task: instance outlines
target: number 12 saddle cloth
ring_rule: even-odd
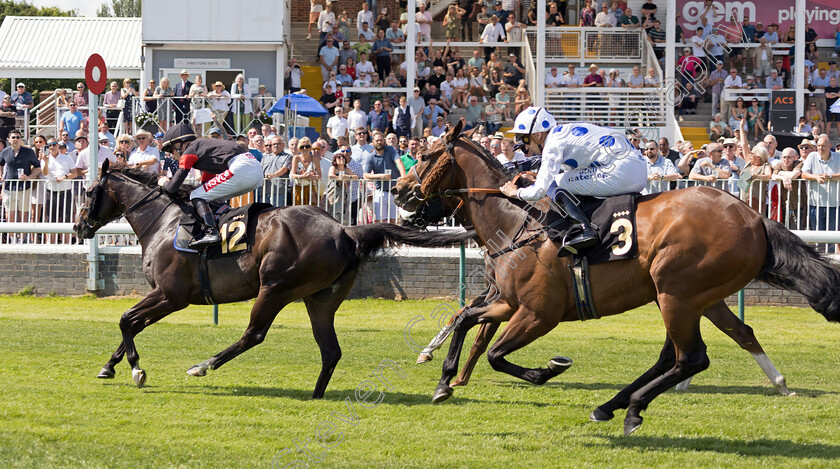
[[[206,249],[208,258],[214,258],[232,255],[237,255],[250,251],[254,242],[255,230],[259,214],[266,210],[275,208],[271,204],[261,203],[254,203],[239,207],[233,208],[226,204],[214,203],[210,204],[214,209],[215,218],[222,238],[222,244],[218,246],[211,246]],[[175,249],[186,252],[197,253],[200,251],[188,248],[188,244],[193,238],[201,233],[203,225],[197,218],[192,208],[185,210],[181,220],[173,242]]]

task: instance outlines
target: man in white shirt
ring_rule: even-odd
[[[370,27],[370,23],[366,22],[363,22],[359,31],[359,35],[364,37],[366,41],[371,41],[375,40],[376,36],[372,29]]]
[[[374,18],[372,11],[369,10],[369,7],[366,1],[362,1],[362,10],[357,13],[357,30],[362,35],[363,27],[363,23],[367,23],[369,25],[373,24]]]
[[[503,25],[499,24],[498,17],[494,15],[491,18],[491,23],[487,24],[479,39],[479,43],[485,43],[506,42]],[[485,61],[488,62],[491,60],[491,53],[497,48],[493,47],[485,47]]]
[[[426,42],[431,41],[431,24],[434,22],[431,14],[428,10],[427,12],[425,3],[417,3],[418,11],[415,15],[415,20],[419,27],[419,33],[421,37],[420,42]]]
[[[617,27],[617,20],[615,16],[609,12],[609,7],[605,1],[601,7],[601,11],[597,14],[594,21],[594,25],[597,27]]]
[[[326,9],[320,12],[317,24],[320,34],[319,45],[323,45],[328,34],[333,32],[333,28],[336,23],[336,19],[335,14],[332,10],[332,6],[331,2],[326,2]]]
[[[347,114],[349,141],[354,141],[356,129],[365,127],[367,120],[367,114],[361,110],[361,102],[359,99],[355,99],[353,103],[353,108]]]
[[[132,152],[127,160],[128,164],[137,167],[141,168],[150,173],[158,174],[160,170],[160,154],[157,148],[150,146],[151,138],[151,134],[147,131],[141,129],[135,136],[138,146]]]
[[[706,39],[704,36],[704,31],[702,27],[698,27],[695,36],[693,36],[689,39],[692,49],[692,55],[699,58],[707,66],[706,53],[706,48],[707,44]]]
[[[87,188],[87,175],[89,168],[89,159],[90,147],[88,147],[78,153],[75,164],[76,170],[73,177],[80,175],[85,181],[85,188]],[[112,151],[108,146],[108,138],[99,138],[99,146],[97,154],[97,165],[99,165],[106,159],[110,160],[111,163],[116,163],[117,159]]]
[[[574,88],[579,87],[583,85],[583,80],[582,76],[576,74],[575,70],[576,68],[574,64],[569,64],[568,68],[568,72],[563,75],[563,86]]]
[[[556,66],[552,66],[549,73],[546,75],[545,82],[545,88],[556,88],[564,86],[563,76],[559,74]]]
[[[367,60],[367,54],[363,52],[360,55],[360,59],[356,66],[356,70],[357,76],[361,76],[362,73],[365,73],[371,76],[375,71],[373,64]]]
[[[342,136],[347,137],[348,125],[348,121],[343,115],[343,111],[341,107],[337,106],[335,108],[335,115],[329,119],[326,125],[326,130],[330,140],[329,144],[331,149],[337,147],[337,137]]]

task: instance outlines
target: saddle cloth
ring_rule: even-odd
[[[263,203],[254,203],[239,207],[233,208],[226,204],[212,203],[217,224],[223,241],[221,245],[206,248],[208,258],[213,258],[231,255],[238,255],[244,252],[250,252],[254,242],[256,224],[258,219],[257,215],[268,209],[275,208],[271,204]],[[198,251],[188,247],[189,242],[196,236],[201,234],[204,225],[197,217],[193,210],[185,210],[181,220],[173,242],[175,249],[186,252],[197,253]]]
[[[615,196],[604,199],[584,196],[576,196],[580,201],[579,205],[589,217],[598,234],[599,243],[589,248],[580,251],[574,258],[587,257],[590,265],[605,263],[611,261],[636,258],[638,254],[636,231],[636,200],[641,194],[633,193]],[[549,210],[547,218],[548,236],[552,241],[561,242],[566,237],[570,238],[576,236],[578,228],[572,226],[571,222],[553,210]],[[572,255],[567,251],[562,249],[560,255]]]

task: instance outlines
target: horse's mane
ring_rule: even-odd
[[[110,164],[108,171],[119,173],[133,180],[144,184],[151,189],[159,189],[158,182],[159,176],[145,171],[141,169],[132,168],[122,162],[118,162]],[[195,189],[195,186],[185,184],[180,187],[178,192],[171,197],[181,199],[188,198],[190,193]]]
[[[462,142],[478,156],[483,161],[489,166],[507,176],[507,172],[502,164],[487,150],[471,139],[463,135],[458,137],[458,141]],[[423,193],[428,195],[430,187],[438,184],[443,176],[451,167],[453,160],[450,156],[450,158],[439,158],[430,171],[426,179],[422,184],[421,189]]]

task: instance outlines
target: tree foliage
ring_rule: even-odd
[[[38,7],[22,1],[6,0],[0,0],[0,23],[1,25],[6,16],[45,16],[60,17],[77,16],[77,10],[72,10],[67,11],[62,10],[58,7]]]
[[[111,6],[106,3],[102,3],[97,11],[97,17],[141,17],[141,0],[111,0]]]

